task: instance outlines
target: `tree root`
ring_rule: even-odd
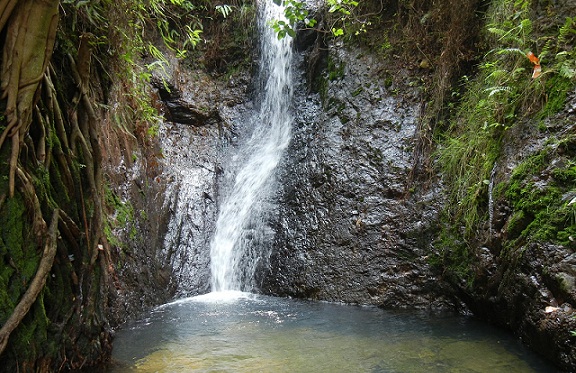
[[[52,269],[57,276],[70,276],[73,289],[63,289],[62,302],[74,302],[69,309],[55,307],[51,308],[54,315],[66,309],[64,318],[57,317],[58,334],[64,332],[71,341],[93,333],[94,329],[76,330],[76,324],[102,327],[107,324],[103,311],[108,299],[109,285],[113,280],[114,270],[104,229],[102,156],[100,146],[99,131],[100,113],[90,97],[90,35],[83,35],[76,62],[70,55],[71,78],[76,82],[77,91],[70,108],[68,98],[55,89],[56,72],[49,62],[57,25],[59,0],[0,0],[0,28],[4,41],[0,72],[0,96],[6,105],[5,126],[0,132],[0,148],[4,147],[9,176],[8,189],[0,197],[0,204],[16,192],[23,197],[29,219],[26,223],[33,235],[38,248],[45,247],[36,274],[9,319],[0,330],[0,355],[6,349],[11,335],[23,321],[41,292]],[[73,345],[61,357],[69,367],[81,367],[83,352]],[[54,204],[69,203],[55,209],[49,229],[44,220],[42,211],[54,209]],[[43,366],[47,361],[35,356],[35,361],[27,362],[31,370]],[[39,188],[35,186],[34,175],[38,175]],[[56,189],[63,187],[67,195]],[[56,184],[51,176],[60,178]],[[104,342],[106,332],[99,337]],[[58,244],[60,238],[67,244]],[[50,303],[60,300],[50,298]],[[64,338],[62,334],[55,338]]]
[[[27,290],[9,318],[0,330],[0,355],[6,347],[9,337],[12,332],[20,323],[28,312],[46,283],[47,276],[48,276],[53,264],[57,249],[59,210],[55,209],[53,214],[51,223],[47,235],[43,253],[35,276]]]
[[[32,120],[32,113],[36,97],[36,91],[43,76],[51,56],[56,35],[56,29],[58,22],[58,0],[21,0],[16,2],[9,0],[0,0],[0,8],[3,12],[0,18],[0,32],[6,27],[6,40],[3,50],[2,67],[0,72],[3,79],[0,86],[2,92],[1,97],[7,99],[6,114],[8,124],[0,136],[0,148],[9,136],[12,140],[12,146],[9,164],[9,195],[14,196],[16,170],[22,142]]]
[[[28,210],[32,217],[32,232],[35,236],[39,244],[41,244],[44,235],[46,231],[46,223],[42,216],[41,206],[33,184],[30,179],[22,169],[18,168],[16,170],[19,178],[21,181],[21,186],[20,190],[24,198]]]
[[[0,3],[0,30],[3,29],[11,14],[18,1],[19,0],[2,0]]]
[[[88,240],[91,251],[90,265],[93,266],[97,259],[101,247],[107,251],[107,248],[101,244],[103,233],[101,228],[103,215],[101,194],[102,176],[100,163],[102,155],[101,155],[96,126],[98,122],[98,117],[89,98],[87,90],[86,77],[81,75],[78,71],[76,62],[72,56],[68,55],[70,63],[72,77],[73,77],[79,90],[72,101],[83,108],[83,113],[87,116],[80,124],[78,118],[78,113],[75,109],[70,116],[72,131],[70,142],[72,149],[75,149],[75,141],[78,141],[81,146],[84,153],[87,179],[94,203],[94,211],[91,221],[93,227],[90,239]],[[85,221],[86,229],[86,234],[88,235],[87,223]]]

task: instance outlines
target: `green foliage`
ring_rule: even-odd
[[[147,124],[157,122],[159,117],[156,109],[151,105],[149,87],[153,71],[159,71],[161,76],[165,76],[168,63],[162,49],[168,49],[180,58],[185,58],[190,50],[193,50],[200,41],[203,28],[200,13],[206,9],[207,3],[184,0],[119,0],[115,2],[108,0],[63,0],[62,4],[65,12],[66,19],[73,31],[91,35],[90,42],[96,52],[92,56],[107,57],[112,62],[104,66],[107,61],[99,61],[114,81],[123,82],[124,92],[120,93],[126,105],[116,108],[112,113],[115,123],[126,132],[131,132],[126,126],[133,126],[137,135],[154,134],[154,130],[148,131]],[[142,64],[142,57],[152,59],[148,64]],[[222,10],[228,12],[231,8],[222,5]],[[69,45],[69,49],[76,50],[76,45]],[[158,45],[158,39],[162,42],[163,48]]]
[[[459,283],[464,280],[470,285],[474,254],[469,248],[479,235],[483,225],[488,219],[488,186],[492,169],[499,160],[501,141],[506,130],[530,116],[543,119],[563,109],[567,95],[574,87],[574,66],[576,55],[572,47],[576,43],[573,18],[567,18],[562,27],[536,35],[530,0],[504,1],[493,1],[487,16],[485,36],[491,49],[480,61],[477,78],[464,80],[464,92],[445,132],[437,135],[439,142],[437,153],[439,165],[449,192],[444,218],[447,223],[437,244],[441,254],[434,260]],[[576,184],[576,169],[571,159],[553,169],[547,169],[551,152],[561,149],[571,149],[572,140],[564,140],[533,156],[517,167],[509,183],[497,186],[495,194],[509,200],[514,210],[508,221],[507,232],[512,246],[515,239],[547,240],[572,246],[576,231],[576,204],[567,199]],[[541,63],[543,73],[533,78],[533,70],[536,63]],[[539,56],[535,63],[528,58],[528,51]],[[538,180],[541,173],[549,176],[550,180]]]
[[[460,285],[464,284],[468,288],[472,288],[474,281],[474,274],[473,270],[474,260],[474,255],[471,255],[471,249],[466,241],[461,239],[461,235],[457,230],[452,227],[446,226],[442,231],[436,245],[438,249],[437,253],[429,256],[429,261],[431,265],[441,271],[448,281]]]
[[[252,69],[255,37],[257,28],[256,15],[256,7],[253,0],[237,0],[229,5],[230,11],[225,18],[223,12],[226,13],[226,7],[222,5],[221,11],[214,8],[214,11],[206,12],[204,20],[205,26],[205,41],[194,53],[188,60],[193,67],[202,67],[211,73],[228,82],[232,76],[236,76],[240,73],[248,72]]]
[[[462,234],[466,237],[474,237],[476,225],[485,218],[488,196],[488,186],[485,181],[490,178],[491,171],[500,152],[500,143],[503,132],[501,127],[490,125],[489,110],[482,101],[485,96],[483,81],[474,81],[469,83],[467,92],[449,131],[449,136],[441,139],[441,145],[437,151],[440,166],[450,192],[447,212],[451,218],[464,228]]]
[[[530,0],[519,0],[514,2],[506,1],[498,1],[491,15],[491,19],[486,28],[489,33],[488,37],[495,46],[484,58],[480,66],[484,89],[483,95],[478,101],[476,110],[482,110],[487,119],[485,126],[501,126],[508,129],[518,118],[528,114],[532,111],[531,104],[543,97],[543,90],[540,82],[531,78],[532,74],[532,65],[526,55],[530,50],[533,29],[532,22],[529,18],[529,10]]]
[[[574,188],[576,184],[576,136],[572,135],[560,141],[552,141],[544,149],[525,160],[522,164],[515,169],[509,182],[500,189],[514,209],[514,214],[509,222],[508,233],[510,239],[530,239],[554,242],[572,247],[576,238],[576,194]],[[553,157],[558,160],[551,166],[550,161]]]
[[[194,15],[194,11],[198,9],[196,5],[188,0],[150,0],[146,1],[140,0],[135,0],[132,8],[135,12],[137,22],[135,23],[144,33],[148,28],[144,26],[150,22],[155,22],[157,31],[158,31],[165,45],[170,49],[177,52],[182,55],[185,47],[189,47],[194,48],[199,41],[199,35],[202,31],[202,24],[200,19]]]
[[[489,125],[509,127],[515,120],[526,115],[533,114],[544,108],[540,113],[540,117],[546,117],[560,110],[565,102],[567,92],[573,87],[576,76],[576,53],[573,49],[576,33],[576,21],[568,16],[555,35],[543,35],[535,36],[533,32],[533,23],[530,17],[531,0],[519,0],[514,2],[504,1],[496,2],[487,29],[495,46],[485,57],[481,67],[486,87],[486,96],[480,103],[489,111],[496,113]],[[536,45],[543,45],[539,53],[539,60],[542,65],[542,74],[531,80],[532,66],[526,57],[529,52],[538,53],[537,49],[531,50]]]
[[[371,23],[357,16],[356,12],[359,2],[354,0],[326,0],[326,5],[331,16],[331,20],[327,29],[334,37],[344,36],[347,32],[347,28],[353,25],[354,34],[358,35],[367,31],[365,27]],[[303,23],[304,28],[314,28],[318,21],[310,17],[305,2],[298,0],[274,0],[275,4],[284,6],[284,14],[285,20],[275,20],[271,22],[271,26],[277,33],[279,40],[287,36],[295,37],[296,33],[295,30],[298,25]]]
[[[359,5],[359,2],[348,0],[341,1],[337,0],[328,0],[328,3],[331,7],[329,13],[334,13],[331,30],[333,36],[342,36],[351,35],[358,36],[362,34],[366,34],[368,31],[368,27],[372,25],[372,22],[368,20],[369,15],[359,15],[356,10]]]
[[[282,39],[287,36],[294,37],[296,36],[295,27],[299,22],[303,22],[306,27],[314,27],[317,22],[315,19],[309,18],[309,12],[305,7],[305,3],[297,0],[273,0],[278,5],[284,7],[284,14],[285,20],[273,20],[270,25],[277,34],[278,38]]]
[[[534,35],[530,0],[494,1],[491,9],[487,14],[486,36],[493,47],[484,57],[479,66],[479,74],[476,79],[467,81],[459,108],[446,133],[441,135],[438,153],[439,163],[450,191],[449,216],[464,227],[463,233],[465,237],[472,237],[475,233],[474,229],[486,218],[487,188],[485,181],[489,179],[491,170],[500,153],[500,142],[504,131],[520,120],[530,115],[544,118],[562,109],[568,92],[575,87],[571,67],[576,62],[576,55],[570,47],[575,41],[574,19],[568,17],[556,35]],[[546,43],[540,54],[540,62],[543,66],[541,76],[532,78],[533,64],[526,55],[535,44],[534,40]],[[551,55],[556,56],[549,69],[546,62]]]
[[[231,13],[233,8],[232,7],[232,6],[224,4],[225,5],[217,5],[215,8],[215,10],[219,13],[225,18],[227,18]]]
[[[121,247],[120,241],[115,236],[114,232],[118,230],[127,230],[129,239],[133,240],[137,238],[137,233],[135,224],[135,213],[134,208],[129,201],[122,201],[109,187],[105,187],[105,193],[106,205],[113,211],[105,226],[105,233],[109,242],[114,246]]]

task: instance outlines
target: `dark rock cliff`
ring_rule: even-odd
[[[427,185],[417,185],[413,182],[414,146],[418,132],[421,96],[417,90],[406,85],[388,85],[381,73],[384,69],[383,62],[366,50],[334,47],[329,55],[332,72],[326,73],[326,90],[321,94],[307,93],[306,87],[300,85],[295,104],[298,108],[294,126],[294,136],[281,177],[283,183],[277,233],[270,271],[263,288],[275,294],[401,308],[444,308],[454,306],[443,285],[432,271],[427,261],[436,228],[441,200],[437,185],[432,181]],[[409,71],[398,71],[410,80]]]
[[[528,345],[568,372],[576,367],[576,317],[573,309],[576,299],[574,192],[574,118],[576,102],[573,80],[558,113],[542,119],[541,115],[521,116],[496,140],[498,156],[491,174],[481,181],[474,197],[481,213],[473,235],[446,242],[443,232],[462,229],[461,222],[445,214],[456,202],[447,197],[452,186],[444,175],[419,166],[422,159],[422,140],[431,139],[426,127],[428,111],[424,102],[430,102],[430,68],[428,64],[397,66],[374,49],[333,44],[319,56],[313,38],[306,34],[309,43],[297,44],[304,52],[295,108],[294,137],[280,177],[284,182],[278,198],[282,201],[275,222],[277,228],[269,269],[261,278],[262,290],[271,294],[400,308],[450,309],[468,312],[512,331]],[[559,23],[565,22],[561,16],[571,14],[569,1],[554,5],[533,5],[531,16],[539,20],[533,24],[541,32],[552,27],[541,15],[546,11],[559,15]],[[437,163],[433,149],[442,146],[439,142],[424,151],[427,165]],[[453,250],[462,250],[455,259],[446,260]],[[560,88],[551,85],[550,101]],[[440,125],[436,137],[447,136]]]
[[[112,182],[112,188],[121,201],[120,206],[127,205],[133,213],[128,223],[112,231],[118,239],[117,245],[119,286],[115,305],[111,309],[119,321],[134,318],[152,307],[177,297],[207,293],[210,289],[209,247],[215,224],[220,179],[223,172],[221,162],[233,140],[233,121],[242,116],[251,85],[247,72],[238,72],[229,81],[201,69],[191,69],[172,57],[170,69],[154,77],[155,104],[163,118],[157,122],[157,134],[143,147],[134,146],[127,152],[110,156],[106,168]],[[111,143],[112,150],[120,146]]]

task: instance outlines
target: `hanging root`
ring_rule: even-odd
[[[1,1],[0,2],[0,30],[3,29],[7,21],[18,1],[19,0],[3,0]]]
[[[3,57],[0,75],[3,79],[0,86],[2,98],[6,98],[6,111],[7,125],[0,137],[0,149],[9,136],[12,140],[12,147],[9,164],[9,195],[14,196],[16,170],[20,153],[21,144],[32,120],[32,113],[36,98],[35,94],[51,56],[56,35],[56,29],[58,22],[58,10],[59,0],[0,0],[0,31],[6,30],[5,43],[3,47]]]
[[[30,179],[22,169],[17,167],[16,170],[21,183],[20,191],[22,194],[28,210],[32,217],[32,232],[37,239],[40,244],[46,231],[46,223],[42,216],[41,206],[33,184]]]
[[[70,123],[72,130],[69,142],[72,150],[76,149],[76,142],[78,142],[85,158],[85,169],[89,186],[88,190],[92,193],[94,211],[90,220],[92,229],[88,232],[88,223],[83,204],[83,216],[87,239],[91,251],[90,266],[94,265],[101,251],[108,255],[108,246],[102,244],[104,234],[102,230],[102,199],[101,195],[102,175],[99,163],[102,157],[96,129],[98,122],[98,117],[88,94],[88,88],[90,53],[86,41],[89,36],[84,35],[80,46],[78,64],[69,53],[68,57],[72,76],[78,88],[78,92],[72,100],[82,111],[74,110],[70,116]],[[84,114],[83,120],[79,120],[78,114]],[[107,260],[106,254],[102,259]],[[80,193],[84,193],[81,188]]]
[[[20,323],[28,312],[32,305],[36,300],[40,292],[43,288],[46,282],[47,277],[52,267],[57,249],[57,241],[58,229],[59,211],[57,208],[53,214],[51,223],[49,228],[43,253],[36,274],[27,290],[11,315],[0,330],[0,354],[4,351],[11,333]]]

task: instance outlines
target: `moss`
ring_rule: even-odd
[[[109,187],[105,187],[105,193],[106,205],[113,211],[111,215],[114,218],[105,222],[104,232],[109,242],[113,245],[119,247],[123,246],[120,240],[114,235],[114,230],[119,229],[128,229],[128,236],[131,240],[135,240],[137,237],[137,232],[135,224],[135,211],[133,206],[129,201],[123,202]]]
[[[507,230],[508,234],[508,239],[511,240],[516,238],[520,236],[533,219],[534,216],[528,215],[525,211],[521,210],[516,212],[509,218]]]
[[[54,166],[50,167],[49,176],[50,182],[49,186],[50,194],[52,201],[58,206],[67,206],[71,209],[69,211],[75,208],[75,203],[73,203],[68,192],[68,187],[64,183],[63,178],[58,167]]]
[[[352,97],[355,97],[362,93],[364,90],[365,89],[361,86],[360,86],[351,93]]]
[[[45,313],[43,292],[42,291],[21,324],[16,329],[11,336],[13,348],[18,350],[19,359],[29,360],[33,360],[40,356],[44,356],[52,346],[47,343],[47,331],[50,323]]]
[[[545,86],[546,86],[547,98],[546,103],[537,117],[544,118],[548,117],[551,115],[559,112],[564,108],[568,94],[574,87],[574,83],[568,78],[559,75],[555,75],[546,81]]]
[[[393,79],[391,75],[387,75],[384,80],[384,87],[387,89],[391,87],[393,83]]]
[[[497,1],[492,3],[486,13],[485,41],[491,51],[485,55],[479,66],[478,76],[466,80],[465,91],[462,96],[457,111],[450,110],[449,127],[438,129],[446,131],[438,134],[439,149],[436,153],[445,183],[448,187],[448,202],[443,217],[444,230],[438,243],[442,248],[440,259],[447,272],[456,274],[457,278],[466,279],[468,275],[463,269],[470,268],[475,253],[469,250],[484,238],[478,236],[488,219],[488,187],[492,169],[501,155],[501,143],[504,132],[522,119],[539,111],[545,116],[562,109],[569,87],[569,83],[553,74],[544,87],[545,79],[537,80],[526,79],[526,70],[531,67],[522,50],[528,49],[533,31],[529,1],[513,2]],[[514,210],[507,224],[509,239],[544,237],[559,237],[559,232],[566,232],[568,214],[561,212],[563,204],[562,195],[568,191],[567,185],[573,182],[570,167],[559,166],[543,174],[551,159],[547,152],[536,154],[518,167],[509,182],[498,186],[494,194],[509,200]]]
[[[344,62],[336,61],[333,57],[329,57],[328,60],[327,68],[328,76],[328,80],[331,81],[337,80],[343,78],[345,74],[345,64]]]
[[[435,245],[438,250],[436,254],[430,255],[428,260],[430,264],[445,276],[449,283],[456,284],[460,287],[463,283],[468,288],[472,287],[474,283],[474,276],[473,265],[475,256],[471,254],[471,249],[465,240],[462,240],[461,235],[454,227],[443,227],[439,238]]]
[[[3,260],[0,269],[0,280],[3,285],[2,297],[0,300],[0,320],[4,320],[8,317],[34,275],[39,259],[30,233],[26,226],[26,207],[20,195],[16,194],[13,198],[8,198],[0,210],[0,216],[2,216],[2,223],[0,227],[0,254]]]
[[[576,180],[576,165],[571,159],[574,154],[565,154],[569,157],[563,157],[557,154],[557,149],[573,141],[569,138],[557,145],[552,144],[527,159],[515,169],[510,180],[507,184],[504,193],[506,197],[514,209],[514,213],[508,222],[508,234],[512,237],[520,237],[553,242],[564,245],[573,245],[572,239],[576,236],[576,204],[570,202]],[[549,164],[553,156],[556,162]]]
[[[18,302],[29,286],[36,272],[41,253],[37,248],[35,240],[30,231],[25,204],[20,194],[16,193],[14,197],[6,199],[0,210],[0,214],[2,221],[0,225],[0,255],[2,259],[0,266],[0,323],[4,322],[12,313]],[[7,353],[15,356],[14,361],[33,361],[39,356],[44,356],[50,346],[47,342],[47,331],[50,324],[44,308],[43,291],[37,299],[26,316],[10,337],[10,349]]]

